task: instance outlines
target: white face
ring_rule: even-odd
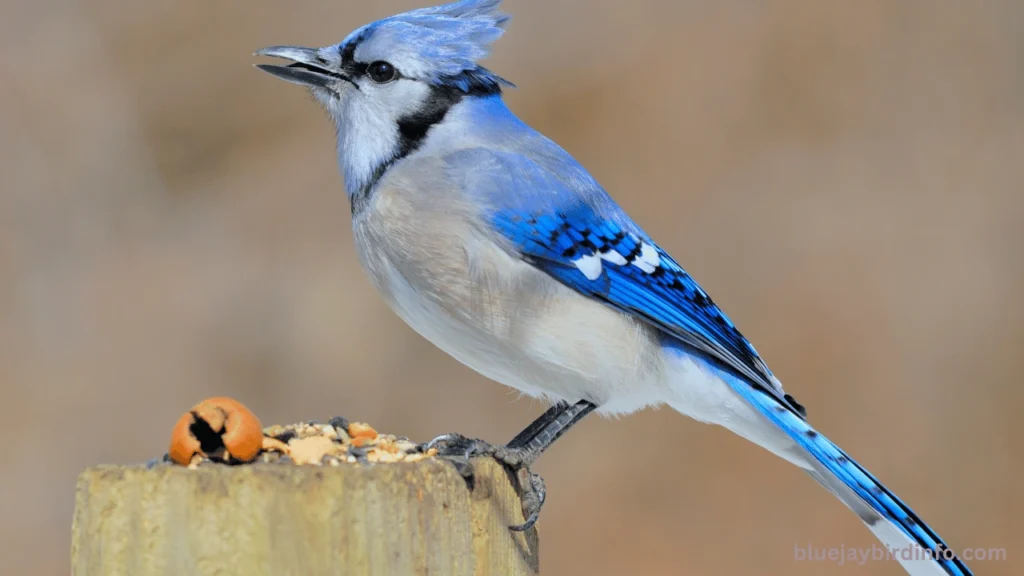
[[[320,48],[293,46],[273,46],[261,49],[255,54],[292,61],[286,65],[257,64],[259,68],[283,80],[308,87],[329,112],[336,125],[339,142],[339,159],[350,196],[368,190],[391,164],[418,149],[434,126],[445,121],[447,112],[464,98],[500,95],[503,80],[476,64],[488,54],[490,45],[502,35],[508,17],[497,10],[501,0],[459,0],[449,4],[420,9],[383,19],[354,30],[341,44]]]
[[[499,80],[484,73],[465,60],[437,59],[445,50],[425,50],[420,46],[402,41],[401,32],[409,30],[396,26],[357,33],[343,44],[316,49],[293,46],[278,46],[262,49],[258,54],[292,60],[292,64],[285,66],[258,65],[264,70],[282,79],[308,87],[329,113],[335,123],[338,137],[338,158],[350,196],[369,190],[387,168],[400,159],[418,149],[433,127],[444,120],[448,111],[468,95],[500,94]]]
[[[342,80],[334,90],[313,87],[314,94],[325,107],[336,124],[338,139],[338,159],[343,171],[347,186],[351,189],[359,187],[372,180],[378,167],[402,153],[402,136],[399,129],[400,120],[414,115],[424,107],[431,94],[431,88],[422,81],[399,77],[383,82],[375,80],[368,73],[354,78],[352,83]]]
[[[338,158],[350,191],[371,182],[379,168],[401,154],[407,153],[410,142],[403,135],[401,127],[417,121],[424,111],[436,108],[439,95],[436,88],[421,79],[426,77],[429,63],[391,30],[384,29],[354,39],[346,44],[324,48],[317,51],[324,64],[346,77],[324,87],[312,87],[313,92],[335,121],[338,135]]]

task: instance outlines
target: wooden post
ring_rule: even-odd
[[[491,459],[474,459],[476,481],[472,492],[450,463],[432,457],[418,462],[328,467],[263,464],[240,466],[202,466],[194,470],[177,466],[137,467],[104,466],[87,469],[78,478],[72,542],[72,574],[78,576],[290,575],[419,576],[524,576],[538,573],[538,538],[535,530],[515,534],[506,527],[523,522],[519,500],[505,470]]]

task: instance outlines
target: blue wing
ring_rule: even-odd
[[[671,257],[638,227],[581,167],[559,149],[531,158],[514,153],[475,149],[463,151],[448,158],[451,163],[462,168],[472,165],[472,170],[458,170],[463,186],[489,207],[490,224],[512,244],[522,258],[574,290],[644,320],[748,379],[752,384],[765,389],[802,417],[806,412],[792,397],[785,394],[755,349],[698,284]]]
[[[515,244],[521,255],[535,266],[584,295],[604,301],[616,308],[645,320],[694,348],[725,364],[771,392],[777,390],[772,374],[751,344],[698,284],[662,249],[648,237],[625,229],[614,221],[599,216],[588,205],[578,205],[567,210],[543,213],[515,210],[495,212],[492,222],[495,228]],[[804,411],[791,397],[782,397],[784,401],[803,415]]]

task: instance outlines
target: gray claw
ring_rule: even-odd
[[[445,434],[435,438],[420,448],[424,452],[432,448],[437,449],[438,455],[453,463],[472,491],[474,484],[474,474],[469,460],[476,456],[488,456],[493,458],[515,474],[525,523],[518,525],[508,527],[514,531],[525,531],[533,527],[537,521],[546,497],[546,489],[543,479],[529,469],[529,465],[536,456],[532,451],[504,446],[496,446],[481,440],[474,439],[458,434]]]
[[[541,476],[524,467],[517,470],[517,478],[521,494],[521,504],[525,519],[523,524],[510,526],[509,529],[513,531],[526,531],[533,527],[536,523],[546,498],[546,487]]]

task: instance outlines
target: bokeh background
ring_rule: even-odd
[[[953,547],[1005,548],[1007,560],[973,563],[978,575],[1024,573],[1021,494],[1024,382],[1024,3],[998,0],[835,1],[508,0],[512,24],[487,64],[519,85],[506,96],[514,111],[567,148],[716,297],[808,411],[812,422],[871,469],[939,531]],[[360,24],[424,4],[413,1],[1,0],[0,5],[0,393],[0,573],[66,575],[75,476],[89,464],[138,462],[163,453],[173,421],[200,398],[227,393],[249,404],[268,424],[344,415],[420,441],[451,429],[497,441],[509,438],[544,409],[458,364],[415,334],[388,310],[357,266],[330,123],[303,91],[252,69],[252,51],[268,44],[333,44]],[[616,420],[587,419],[539,461],[551,495],[540,524],[544,574],[902,574],[895,562],[842,567],[794,560],[794,547],[871,546],[873,539],[856,518],[798,470],[728,433],[661,409]]]

